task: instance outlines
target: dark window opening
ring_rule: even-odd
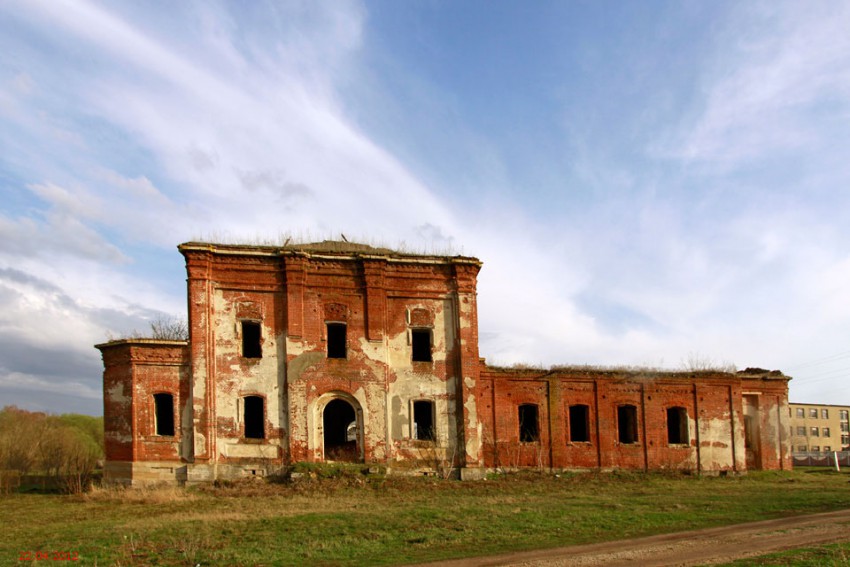
[[[345,323],[327,323],[327,358],[333,358],[346,359],[347,327]]]
[[[155,416],[155,434],[162,436],[174,436],[175,432],[174,425],[174,412],[173,395],[166,393],[154,394]]]
[[[571,442],[590,442],[589,425],[589,409],[587,405],[575,405],[569,407],[569,436]]]
[[[519,406],[518,410],[519,424],[519,432],[520,442],[537,442],[539,439],[538,414],[538,406],[533,404],[524,404]]]
[[[261,328],[260,323],[251,321],[242,321],[242,353],[244,358],[262,358],[261,335]]]
[[[688,418],[687,411],[684,407],[671,407],[666,410],[667,416],[667,422],[668,444],[689,444]]]
[[[256,439],[265,439],[264,416],[264,399],[259,396],[248,396],[244,398],[244,418],[245,438]]]
[[[414,329],[411,331],[412,353],[412,360],[415,362],[432,362],[431,341],[431,331],[428,329]]]
[[[637,407],[630,405],[618,406],[618,438],[620,443],[625,444],[632,444],[637,443],[638,439],[637,414]]]
[[[414,401],[413,406],[413,415],[414,427],[413,436],[415,439],[433,441],[435,440],[433,403],[429,401]]]

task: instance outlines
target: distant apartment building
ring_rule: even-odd
[[[789,403],[790,414],[790,430],[792,449],[794,453],[845,451],[850,450],[850,406],[844,406],[825,404],[811,404]]]

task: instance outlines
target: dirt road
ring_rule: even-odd
[[[850,541],[850,509],[826,513],[777,519],[729,526],[602,543],[431,563],[427,567],[477,567],[505,565],[527,567],[595,566],[634,566],[648,567],[701,565],[728,562],[736,559],[817,544]]]

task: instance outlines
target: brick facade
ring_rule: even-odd
[[[780,373],[755,370],[742,373],[629,371],[571,368],[542,371],[491,368],[479,357],[476,280],[481,264],[476,258],[412,255],[340,241],[280,248],[190,243],[178,247],[186,260],[188,279],[189,341],[129,339],[98,345],[104,360],[104,406],[108,479],[135,484],[154,481],[191,482],[269,473],[291,462],[339,460],[383,464],[396,471],[420,472],[457,468],[466,479],[494,467],[681,469],[703,473],[740,472],[755,468],[789,469],[787,378]]]

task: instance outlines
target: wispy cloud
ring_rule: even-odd
[[[690,161],[711,162],[716,167],[740,167],[753,160],[810,153],[824,148],[824,131],[846,130],[850,117],[850,36],[846,32],[850,23],[850,6],[828,2],[818,2],[802,4],[779,2],[743,6],[731,19],[729,28],[717,39],[725,45],[717,50],[713,63],[704,73],[704,102],[675,152]]]
[[[19,356],[1,380],[60,393],[59,382],[82,384],[81,397],[96,388],[100,363],[92,342],[143,325],[155,312],[183,310],[181,261],[173,245],[209,233],[251,239],[282,233],[362,235],[381,242],[475,254],[486,262],[480,280],[482,354],[499,362],[677,364],[691,351],[717,359],[777,366],[838,345],[817,329],[839,330],[850,317],[840,283],[846,279],[850,197],[840,194],[850,176],[842,160],[850,151],[846,132],[850,111],[850,10],[843,6],[782,3],[734,6],[706,32],[693,62],[696,84],[651,109],[600,106],[634,122],[620,129],[593,105],[566,113],[573,119],[588,111],[595,119],[567,125],[561,133],[564,156],[526,129],[528,164],[513,154],[520,142],[492,137],[479,123],[511,119],[511,112],[470,121],[460,85],[435,84],[388,51],[364,60],[370,25],[369,7],[356,2],[257,4],[182,3],[157,11],[146,5],[59,1],[8,3],[0,32],[0,126],[4,132],[0,182],[9,195],[0,217],[0,337],[38,358],[50,350],[82,357],[71,369],[28,367]],[[539,75],[547,93],[569,91],[577,78],[554,67]],[[653,53],[635,54],[626,63],[640,66],[641,84],[652,85]],[[420,120],[426,141],[410,141],[406,125]],[[519,171],[545,165],[542,156],[562,159],[546,173]],[[378,61],[399,75],[378,84]],[[538,117],[539,124],[564,123],[561,115]],[[513,133],[516,125],[504,121],[500,130]]]

